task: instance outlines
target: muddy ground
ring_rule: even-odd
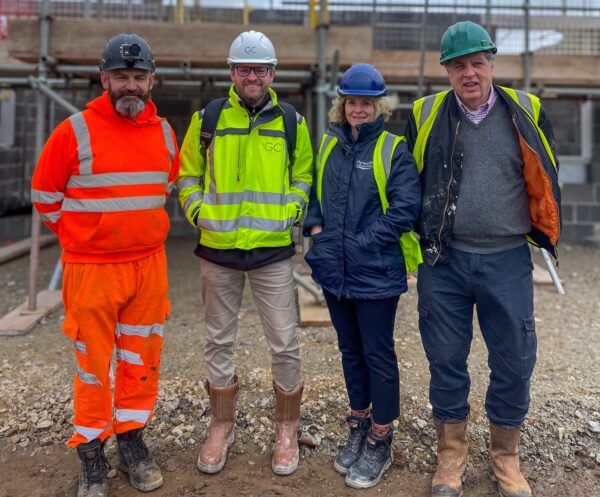
[[[365,491],[350,490],[332,468],[333,455],[346,434],[342,425],[347,403],[335,335],[331,328],[300,328],[306,390],[301,424],[313,434],[314,449],[303,445],[299,471],[291,477],[277,477],[270,471],[270,445],[273,435],[269,356],[249,290],[243,304],[236,353],[242,385],[240,396],[236,440],[224,472],[211,476],[200,474],[195,467],[196,455],[205,436],[209,417],[207,397],[200,384],[206,372],[202,356],[203,332],[198,260],[192,254],[193,240],[170,240],[168,248],[173,313],[165,333],[161,387],[155,416],[145,436],[163,469],[166,484],[153,496],[353,496],[427,496],[435,459],[435,438],[427,396],[428,371],[418,332],[415,288],[400,300],[396,328],[396,344],[401,375],[401,415],[394,440],[395,462],[378,487]],[[560,298],[551,287],[536,287],[536,316],[539,358],[533,381],[531,410],[523,435],[523,470],[530,480],[535,496],[572,497],[600,496],[600,318],[600,253],[597,249],[562,246],[559,269],[568,295]],[[63,445],[70,434],[71,382],[74,369],[72,346],[59,332],[64,313],[58,310],[26,336],[0,339],[0,497],[76,496],[78,462],[74,452]],[[470,453],[464,497],[497,495],[496,487],[487,474],[487,424],[482,402],[488,377],[485,349],[480,335],[476,332],[470,360],[472,412],[469,431]],[[0,314],[4,314],[24,300],[28,259],[22,258],[0,265]],[[46,284],[58,254],[57,247],[42,250],[40,283]],[[112,494],[127,497],[137,495],[122,474],[109,481]],[[108,447],[109,460],[115,461],[114,445]]]

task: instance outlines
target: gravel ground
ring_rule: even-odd
[[[212,477],[197,473],[194,460],[206,434],[209,417],[207,396],[200,383],[207,373],[202,357],[202,317],[198,260],[192,255],[193,241],[176,239],[168,243],[173,311],[165,336],[160,392],[155,414],[146,438],[165,473],[165,486],[152,495],[160,496],[204,495],[319,496],[356,495],[332,469],[332,458],[346,434],[340,422],[345,416],[347,401],[334,331],[329,327],[300,329],[306,385],[302,417],[302,457],[299,471],[289,478],[274,477],[269,467],[270,445],[273,438],[273,401],[268,354],[258,315],[248,290],[242,308],[236,354],[241,382],[236,438],[226,470]],[[600,250],[588,248],[563,246],[560,257],[560,273],[568,295],[560,297],[549,287],[537,287],[535,300],[539,358],[533,380],[531,409],[523,434],[523,467],[536,496],[600,496],[600,370],[598,366],[600,323],[598,304],[600,293]],[[63,446],[71,432],[71,383],[74,367],[72,347],[59,331],[65,312],[57,311],[25,336],[0,338],[0,464],[4,478],[0,479],[0,497],[34,496],[68,496],[76,494],[78,467],[75,452]],[[394,442],[395,463],[377,488],[359,493],[366,495],[426,497],[435,460],[435,437],[427,397],[428,371],[418,332],[415,288],[401,299],[396,322],[396,345],[401,375],[401,413]],[[472,412],[469,429],[470,448],[465,497],[497,495],[496,488],[487,475],[487,422],[482,404],[488,376],[484,343],[476,332],[470,360]],[[0,312],[2,316],[24,300],[28,260],[23,257],[0,266]],[[58,255],[58,247],[42,250],[40,282],[47,282]],[[112,495],[137,496],[120,473],[111,482]],[[109,459],[114,460],[114,445],[108,444]]]

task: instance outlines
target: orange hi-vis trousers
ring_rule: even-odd
[[[122,433],[145,426],[151,415],[157,396],[164,321],[169,312],[166,254],[163,250],[136,261],[113,263],[64,263],[63,299],[66,313],[62,331],[73,340],[77,362],[77,370],[74,382],[74,423],[75,433],[67,443],[70,447],[96,439],[103,440],[115,433]],[[117,363],[113,404],[109,372],[115,345]]]

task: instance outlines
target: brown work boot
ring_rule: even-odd
[[[221,471],[225,464],[228,449],[233,442],[234,438],[234,431],[236,415],[236,400],[239,387],[239,380],[237,376],[234,376],[234,384],[221,388],[216,388],[207,381],[205,383],[205,387],[209,395],[212,414],[208,437],[201,449],[198,457],[197,466],[199,470],[205,473],[212,474]]]
[[[299,452],[297,436],[297,432],[299,425],[301,400],[303,389],[303,383],[302,380],[292,392],[285,392],[273,382],[276,398],[276,413],[275,417],[276,431],[276,438],[272,460],[272,468],[276,475],[289,475],[296,471],[299,461]]]
[[[468,446],[466,438],[466,428],[467,420],[452,423],[444,422],[434,418],[434,422],[436,430],[438,442],[437,447],[437,465],[436,472],[432,481],[432,497],[460,497],[463,493],[463,488],[462,484],[466,468],[466,462],[468,450]]]
[[[520,427],[505,427],[495,424],[490,421],[490,461],[494,479],[498,481],[499,494],[503,497],[531,497],[532,495],[529,485],[520,471],[519,454]]]

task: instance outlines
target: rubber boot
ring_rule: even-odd
[[[212,414],[208,437],[201,449],[198,458],[197,465],[198,469],[204,473],[212,474],[220,472],[225,465],[228,449],[234,441],[234,431],[236,415],[236,401],[239,388],[239,380],[237,376],[234,376],[234,384],[221,388],[214,387],[206,380],[205,387],[209,395]]]
[[[272,468],[275,474],[283,476],[293,474],[296,470],[299,463],[299,452],[297,432],[299,428],[301,400],[304,384],[302,380],[292,392],[285,392],[273,382],[276,399],[275,426],[276,428],[276,439],[273,452],[272,463]]]
[[[340,449],[334,461],[334,469],[340,474],[345,476],[352,465],[359,457],[363,449],[371,424],[371,415],[363,419],[352,416],[347,417],[346,422],[349,428],[348,438],[345,446]]]
[[[460,497],[463,493],[463,484],[468,450],[468,446],[466,438],[466,429],[467,419],[457,422],[447,423],[434,418],[434,423],[438,440],[437,449],[437,463],[436,472],[432,481],[432,489],[431,493],[432,497]]]
[[[498,482],[499,494],[503,497],[532,497],[531,489],[520,470],[519,453],[520,427],[504,427],[490,422],[490,461],[494,479]]]
[[[110,467],[104,454],[103,444],[100,440],[96,439],[88,443],[80,444],[77,447],[77,452],[81,462],[80,474],[78,492],[78,497],[108,497],[108,487],[107,474]]]
[[[118,468],[129,475],[130,482],[135,489],[144,492],[149,492],[157,489],[163,485],[163,477],[160,468],[151,455],[142,437],[144,428],[139,428],[121,434],[117,434],[118,458]]]
[[[356,461],[348,470],[345,480],[346,485],[352,488],[360,489],[364,489],[372,487],[379,483],[384,473],[393,461],[393,451],[391,447],[393,436],[393,429],[390,428],[388,434],[383,437],[377,437],[370,429],[361,453]]]

